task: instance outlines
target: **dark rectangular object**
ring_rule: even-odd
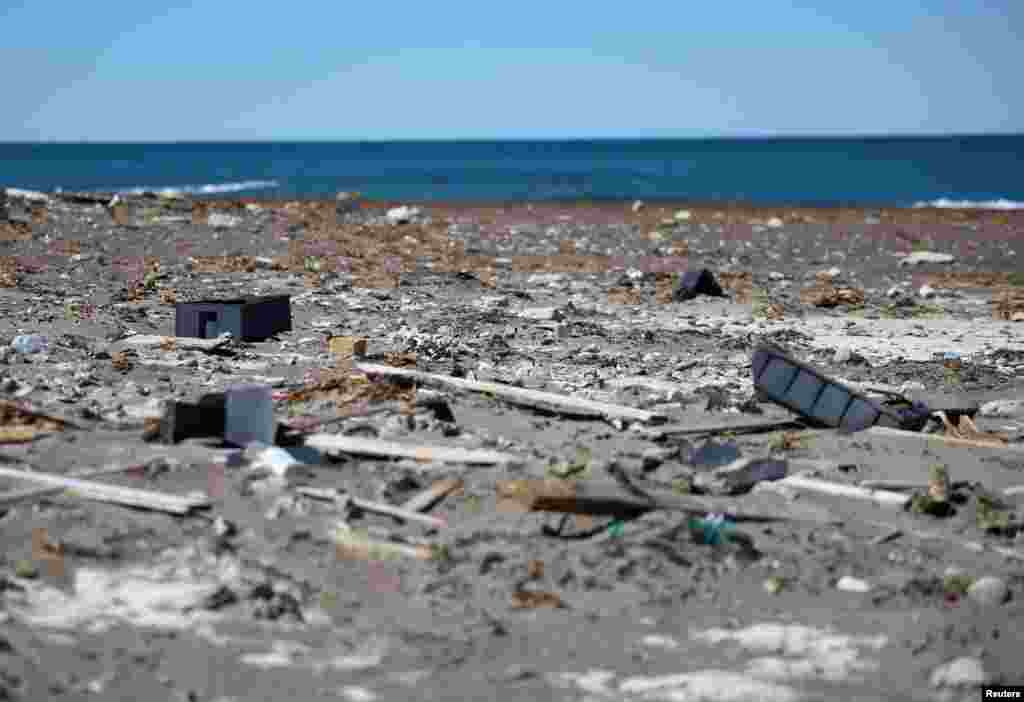
[[[160,435],[163,442],[173,444],[189,438],[201,438],[222,437],[225,429],[225,421],[226,401],[224,393],[214,393],[202,396],[197,404],[174,401],[167,406],[160,428]]]
[[[278,333],[292,330],[290,295],[268,295],[236,298],[188,301],[176,304],[175,335],[181,337],[204,338],[215,338],[225,332],[229,332],[237,339],[249,341],[259,341]]]
[[[772,401],[795,412],[812,424],[854,432],[862,430],[874,425],[920,431],[931,411],[919,402],[903,408],[889,407],[877,402],[833,379],[811,366],[796,359],[774,344],[763,344],[755,351],[752,366],[755,387]]]

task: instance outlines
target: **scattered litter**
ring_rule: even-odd
[[[362,499],[339,490],[332,488],[300,487],[295,490],[299,494],[316,499],[326,500],[342,506],[350,506],[363,511],[390,516],[403,521],[416,522],[433,529],[440,529],[447,526],[446,520],[402,508]]]

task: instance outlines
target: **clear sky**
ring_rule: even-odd
[[[1024,132],[1024,2],[1020,0],[834,0],[824,1],[736,0],[686,1],[464,0],[262,3],[227,0],[158,3],[147,0],[110,0],[88,3],[0,2],[0,141],[91,141],[608,137],[827,134]]]

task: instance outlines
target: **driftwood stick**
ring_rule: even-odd
[[[617,483],[577,482],[553,479],[499,481],[497,488],[500,509],[508,511],[545,511],[577,514],[634,517],[652,510],[678,511],[702,515],[713,513],[729,514],[739,521],[773,522],[778,521],[810,521],[816,523],[830,524],[838,521],[826,512],[806,505],[781,505],[769,510],[765,503],[769,501],[764,495],[751,495],[733,499],[712,498],[694,495],[650,494],[648,499],[627,490]]]
[[[880,437],[888,437],[914,439],[920,442],[926,442],[933,441],[939,444],[954,447],[993,449],[998,451],[1024,454],[1024,446],[994,443],[937,435],[902,430],[886,427],[876,427],[867,428],[864,433]]]
[[[116,486],[77,478],[5,468],[0,467],[0,477],[13,478],[46,485],[72,492],[87,499],[183,515],[201,507],[208,506],[211,501],[207,498],[184,497],[146,490]]]
[[[904,493],[882,490],[873,490],[857,486],[825,481],[797,475],[788,477],[774,484],[832,496],[877,502],[886,506],[903,508],[911,498]]]
[[[65,487],[37,487],[0,493],[0,509],[4,509],[15,504],[42,499],[58,495],[65,491]],[[79,478],[92,478],[100,476],[117,474],[136,469],[143,469],[144,465],[132,465],[92,470],[74,474],[68,477]]]
[[[664,415],[639,409],[546,392],[514,387],[505,384],[468,380],[414,370],[375,364],[360,363],[353,366],[354,370],[365,373],[405,378],[424,385],[492,394],[496,397],[514,404],[558,412],[567,416],[598,417],[636,421],[647,423],[664,421]]]
[[[338,502],[348,501],[352,506],[365,511],[394,517],[401,520],[417,522],[435,529],[443,528],[447,526],[446,520],[397,507],[356,497],[345,492],[332,488],[299,487],[296,491],[304,496]]]
[[[462,488],[465,483],[460,479],[446,479],[438,481],[422,492],[414,496],[400,506],[402,509],[413,512],[423,512],[428,510],[445,497],[450,494]]]
[[[495,451],[431,445],[414,445],[378,439],[317,433],[307,436],[305,440],[306,445],[328,453],[344,453],[396,458],[410,458],[423,461],[435,461],[453,463],[503,465],[520,463],[521,459],[514,455]]]

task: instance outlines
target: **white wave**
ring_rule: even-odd
[[[250,180],[245,181],[216,184],[188,185],[163,187],[154,187],[140,186],[118,190],[119,193],[138,195],[148,193],[154,193],[167,196],[191,194],[220,194],[274,188],[279,186],[279,182],[272,180]]]
[[[914,208],[970,209],[1011,210],[1024,209],[1024,202],[1011,200],[1003,198],[987,201],[953,200],[945,198],[941,198],[933,201],[915,203]]]

